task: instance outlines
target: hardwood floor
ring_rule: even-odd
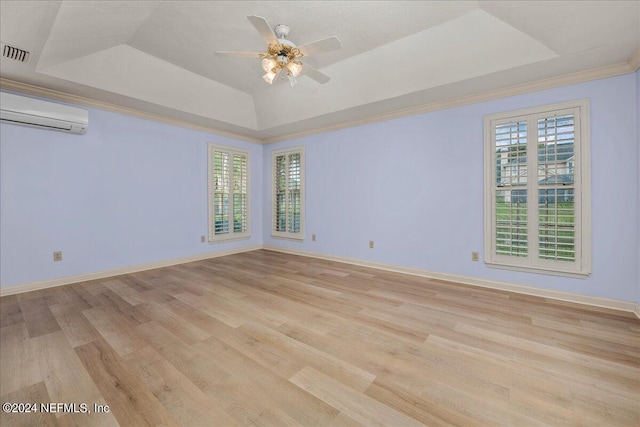
[[[629,314],[365,268],[266,251],[258,251],[0,298],[0,401],[37,404],[38,412],[0,414],[0,425],[194,425],[309,425],[379,425],[632,426],[640,426],[640,320]],[[43,411],[39,403],[76,403],[55,413]],[[108,406],[109,412],[94,413],[95,405]],[[91,413],[82,413],[82,402]]]

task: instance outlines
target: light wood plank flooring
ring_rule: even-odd
[[[225,425],[320,426],[328,425],[537,426],[640,426],[640,321],[633,315],[486,289],[266,251],[257,251],[1,298],[0,392],[1,402],[87,404],[91,414],[66,412],[1,413],[0,425],[175,425],[196,426]],[[94,404],[110,407],[109,413],[94,413]]]

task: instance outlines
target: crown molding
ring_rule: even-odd
[[[442,101],[438,101],[417,106],[371,116],[364,119],[349,121],[334,125],[262,139],[194,124],[139,110],[45,88],[2,78],[0,78],[0,88],[29,94],[127,115],[214,134],[259,144],[269,144],[316,134],[329,132],[374,123],[477,103],[574,84],[631,73],[640,69],[640,48],[626,62],[579,72],[568,74],[483,92]]]
[[[0,89],[13,91],[69,103],[127,115],[171,125],[214,134],[221,136],[237,139],[259,144],[263,143],[262,139],[253,138],[232,132],[228,132],[213,128],[194,124],[160,115],[117,105],[80,96],[66,93],[4,78],[0,78]]]
[[[263,139],[264,144],[268,144],[301,137],[384,121],[472,104],[533,92],[610,77],[631,73],[640,67],[640,49],[633,57],[638,65],[634,68],[631,61],[574,73],[568,74],[488,91],[447,100],[434,102],[404,109],[396,110],[392,112],[380,114],[363,119],[345,122],[335,125]]]
[[[628,63],[631,68],[631,71],[634,72],[640,69],[640,48],[638,48],[635,52],[629,59]]]

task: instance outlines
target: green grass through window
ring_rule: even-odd
[[[538,211],[538,224],[539,256],[544,259],[567,261],[571,262],[575,260],[575,205],[572,201],[552,204],[540,205]],[[513,203],[497,202],[496,207],[496,252],[501,255],[528,256],[527,203]]]

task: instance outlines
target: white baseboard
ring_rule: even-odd
[[[448,281],[474,286],[489,288],[563,301],[633,313],[640,319],[640,310],[639,305],[633,302],[603,298],[526,286],[488,280],[452,274],[442,273],[382,263],[331,255],[284,248],[271,245],[264,245],[262,249],[278,252],[315,258],[395,272]]]
[[[64,285],[126,274],[170,266],[240,253],[262,249],[262,245],[254,245],[252,246],[236,249],[199,254],[190,256],[124,267],[120,268],[85,274],[70,276],[49,280],[35,282],[2,288],[0,288],[0,297],[3,296],[39,290]]]
[[[545,289],[443,273],[435,272],[383,263],[291,249],[270,245],[255,245],[237,249],[201,254],[142,264],[115,269],[24,284],[0,289],[0,297],[86,281],[105,278],[181,264],[262,249],[278,252],[368,267],[383,270],[448,281],[474,286],[501,290],[534,296],[634,313],[640,320],[640,305],[636,303]]]

